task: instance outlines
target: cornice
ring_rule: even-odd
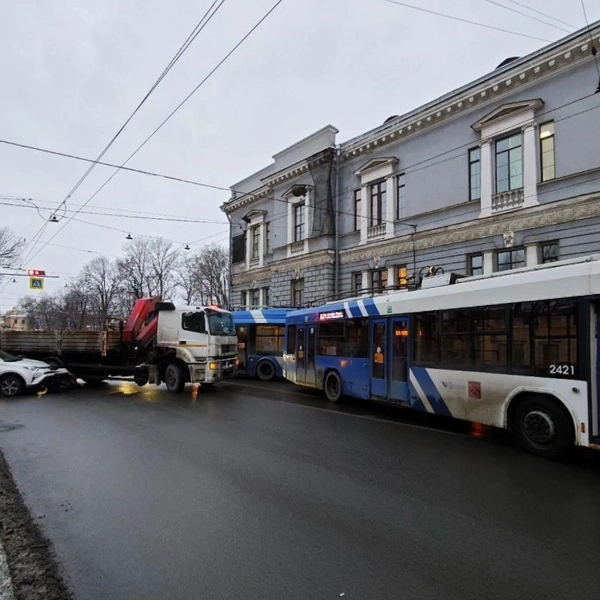
[[[281,171],[270,174],[261,180],[264,185],[256,190],[242,195],[240,198],[231,200],[221,206],[221,210],[227,214],[231,214],[243,207],[265,198],[274,193],[274,188],[303,175],[307,173],[316,166],[322,165],[331,161],[333,156],[331,149],[326,149],[316,154],[302,160]]]
[[[483,239],[503,234],[509,231],[514,232],[555,225],[577,220],[600,216],[600,192],[580,197],[561,201],[548,205],[541,205],[502,215],[495,215],[482,219],[425,231],[414,235],[414,250],[419,250]],[[412,252],[413,248],[413,237],[404,235],[401,240],[384,242],[340,251],[340,263],[346,264],[368,260],[372,258]]]
[[[591,52],[590,33],[584,32],[578,40],[573,40],[562,49],[552,48],[542,55],[532,57],[530,61],[517,66],[512,70],[503,71],[479,84],[439,103],[389,126],[364,135],[360,138],[342,145],[342,161],[347,162],[368,155],[392,144],[398,143],[483,106],[490,104],[522,88],[532,85],[582,63],[594,60]],[[600,45],[600,36],[597,30],[593,36],[595,46]]]
[[[232,285],[242,285],[247,284],[255,280],[259,281],[268,279],[275,274],[288,272],[298,269],[303,269],[317,267],[334,263],[334,254],[333,250],[322,250],[300,257],[293,257],[277,261],[261,268],[255,268],[236,274],[232,273]]]

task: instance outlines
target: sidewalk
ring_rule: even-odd
[[[2,545],[0,541],[0,600],[15,600],[14,592],[12,582],[9,571],[6,556]]]

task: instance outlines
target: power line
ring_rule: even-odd
[[[154,177],[162,178],[168,180],[212,189],[228,191],[230,189],[178,177],[146,170],[133,168],[115,164],[71,154],[31,145],[19,143],[11,140],[0,139],[0,143],[20,148],[71,159],[116,169]],[[55,215],[64,203],[64,200],[56,208]]]
[[[201,18],[199,22],[172,59],[136,107],[95,160],[67,195],[61,204],[65,204],[91,173],[102,158],[111,147],[158,86],[204,28],[208,24],[224,3],[226,0],[222,0],[211,15],[211,11],[216,4],[215,0]]]
[[[597,54],[597,50],[595,47],[593,37],[590,26],[585,5],[584,0],[581,0],[581,3],[587,28],[589,34],[591,46],[591,52],[593,56],[598,76],[598,86],[595,93],[600,93],[600,67],[598,63]]]
[[[113,144],[141,107],[187,49],[197,36],[213,17],[223,4],[225,0],[222,0],[211,15],[211,11],[217,2],[215,0],[202,17],[192,32],[187,38],[158,78],[135,109],[101,153],[75,185],[59,205],[53,215],[55,218],[59,209],[66,204],[66,203],[92,171],[108,150]],[[39,239],[47,226],[47,222],[34,235],[33,239]],[[23,260],[27,260],[36,256],[31,256],[33,248],[29,248],[27,254]],[[50,238],[50,241],[55,238],[58,232]],[[28,243],[23,251],[29,247]]]
[[[539,14],[573,29],[577,28],[573,25],[564,21],[556,18],[546,13],[535,9],[531,7],[516,0],[506,0],[514,4],[522,7],[532,12]]]
[[[209,79],[235,52],[252,34],[270,15],[284,0],[278,0],[263,16],[217,64],[200,82],[159,125],[135,150],[120,166],[125,166],[152,138],[180,109]],[[81,207],[87,206],[94,198],[120,171],[118,168],[90,197]],[[51,241],[68,225],[69,219],[52,237],[48,240]],[[43,250],[44,246],[37,250],[35,257]]]
[[[549,26],[560,30],[564,32],[571,33],[572,29],[570,30],[533,16],[516,9],[510,7],[502,4],[494,0],[484,0],[487,2],[507,10],[523,16],[529,19]]]
[[[118,214],[96,211],[87,211],[83,210],[78,214],[85,214],[117,218],[122,218],[157,221],[168,222],[175,222],[195,224],[215,224],[226,225],[227,222],[218,220],[198,219],[179,217],[166,217],[122,214]],[[53,207],[38,205],[32,202],[31,199],[22,199],[26,202],[30,202],[30,204],[23,204],[4,202],[0,201],[0,205],[21,208],[37,210],[41,217],[46,221],[49,220],[41,214],[40,209],[51,211]],[[75,212],[66,210],[66,212]]]
[[[485,28],[522,37],[545,42],[550,42],[551,40],[509,30],[459,17],[420,7],[395,0],[383,0],[386,2],[407,8],[446,18],[457,21]]]

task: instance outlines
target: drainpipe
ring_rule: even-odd
[[[232,263],[232,222],[229,213],[225,211],[229,224],[229,257],[228,272],[228,308],[231,309],[232,305]]]
[[[339,164],[340,146],[335,146],[335,162],[334,205],[334,210],[335,214],[334,221],[335,230],[334,241],[334,296],[337,301],[339,294],[339,279],[340,273],[339,262]]]

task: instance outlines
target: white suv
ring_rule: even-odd
[[[44,362],[15,356],[0,350],[0,395],[10,397],[19,395],[26,388],[35,387],[44,382],[50,383],[56,376],[68,373],[65,369],[54,369],[48,364]]]

